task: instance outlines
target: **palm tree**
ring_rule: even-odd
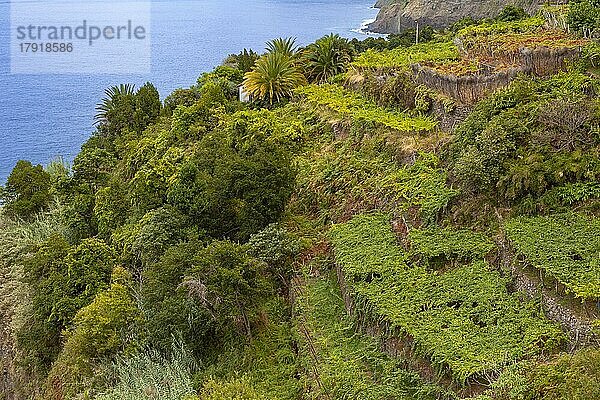
[[[322,82],[340,73],[345,72],[348,64],[352,61],[354,54],[354,49],[347,39],[341,37],[337,34],[330,34],[319,39],[305,49],[304,56],[306,61],[308,74],[311,80]]]
[[[258,59],[253,70],[245,74],[243,84],[247,92],[256,99],[268,99],[271,104],[275,101],[279,101],[283,98],[291,96],[293,89],[306,83],[306,78],[300,71],[293,61],[288,55],[276,51],[267,53]]]
[[[272,53],[277,53],[285,55],[291,58],[295,56],[297,51],[297,47],[295,43],[296,39],[291,37],[286,38],[277,38],[267,42],[266,47],[267,52]]]
[[[121,85],[111,87],[105,90],[106,97],[102,99],[100,103],[96,107],[97,114],[94,116],[95,124],[100,124],[106,122],[111,112],[116,106],[119,98],[135,94],[135,86],[132,84],[119,84]]]

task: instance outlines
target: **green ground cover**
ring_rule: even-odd
[[[431,272],[418,263],[409,264],[405,253],[395,242],[396,238],[390,227],[388,215],[370,214],[356,217],[348,223],[333,226],[330,232],[338,265],[342,268],[360,309],[370,311],[370,318],[386,321],[401,333],[413,338],[416,352],[428,357],[439,371],[448,370],[456,381],[463,384],[470,380],[484,381],[491,378],[504,366],[522,358],[551,351],[557,347],[564,338],[562,331],[543,317],[535,304],[507,291],[507,280],[481,259],[443,273]]]

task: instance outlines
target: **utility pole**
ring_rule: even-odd
[[[416,34],[415,43],[418,44],[419,42],[419,25],[418,21],[415,21],[416,25]]]

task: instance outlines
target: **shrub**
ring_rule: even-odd
[[[60,336],[63,330],[71,325],[78,310],[86,306],[94,299],[95,295],[107,287],[114,262],[112,251],[102,242],[96,239],[87,239],[75,248],[71,248],[62,236],[55,234],[45,242],[38,246],[34,254],[25,261],[24,269],[25,279],[32,291],[32,312],[30,324],[22,327],[21,331],[16,334],[22,348],[33,357],[34,361],[40,363],[42,367],[47,367],[56,356],[60,348]]]
[[[96,400],[145,400],[149,399],[172,400],[190,399],[195,392],[192,383],[192,375],[197,366],[187,350],[182,345],[174,343],[169,355],[165,356],[159,351],[151,349],[144,349],[130,356],[120,356],[114,364],[111,375],[116,382],[112,388],[95,397]]]
[[[498,92],[478,104],[473,112],[456,130],[455,140],[450,146],[450,167],[452,176],[466,193],[489,193],[501,200],[513,202],[528,196],[537,197],[555,186],[584,181],[592,181],[600,177],[600,164],[597,157],[600,143],[597,133],[600,123],[596,102],[592,96],[598,82],[579,72],[570,72],[543,79],[520,79],[514,82],[506,89]]]
[[[252,49],[248,50],[244,48],[240,53],[236,54],[232,54],[228,56],[224,62],[224,65],[232,66],[238,69],[243,73],[249,72],[253,67],[255,63],[258,59],[259,55],[254,51]]]
[[[288,152],[273,143],[255,138],[228,138],[211,136],[201,140],[196,151],[182,166],[170,187],[167,194],[168,201],[185,215],[189,216],[192,222],[215,238],[227,237],[240,240],[247,240],[249,236],[279,219],[290,196],[295,175]]]
[[[238,95],[238,86],[242,83],[243,77],[243,72],[238,69],[227,66],[218,66],[212,71],[204,74],[198,78],[198,88],[201,92],[206,90],[206,85],[211,84],[216,85],[221,88],[227,99],[232,100],[237,99]]]
[[[498,21],[507,22],[517,21],[528,17],[528,15],[523,9],[523,8],[512,5],[509,5],[504,8],[496,18]]]
[[[144,329],[147,333],[142,339],[149,347],[161,352],[166,353],[171,350],[173,337],[180,338],[185,346],[197,357],[204,358],[208,352],[217,347],[221,338],[214,332],[216,327],[212,323],[210,314],[198,304],[192,297],[188,296],[187,290],[182,285],[186,272],[194,266],[196,255],[203,250],[203,244],[195,241],[170,246],[159,261],[146,267],[142,273],[143,284],[141,288],[141,301],[144,318]]]
[[[90,304],[80,309],[74,319],[74,327],[67,332],[65,345],[48,376],[46,391],[48,397],[53,399],[72,398],[83,392],[88,392],[98,384],[97,380],[101,378],[96,372],[100,367],[99,360],[114,357],[118,352],[123,350],[130,344],[131,334],[139,320],[139,312],[131,293],[132,279],[130,273],[118,266],[112,273],[111,284],[107,290],[99,293]]]
[[[569,2],[569,11],[567,16],[567,20],[570,26],[574,31],[578,31],[585,36],[590,36],[594,30],[597,30],[600,25],[600,2],[597,0],[575,0]]]
[[[33,166],[31,162],[20,160],[16,164],[8,178],[5,188],[0,191],[0,202],[4,204],[4,211],[7,215],[19,218],[29,219],[38,213],[48,208],[52,200],[51,189],[51,175],[45,171],[41,165]]]
[[[261,231],[251,236],[248,243],[249,250],[249,254],[266,263],[270,268],[271,273],[279,278],[282,283],[287,286],[293,272],[293,262],[295,258],[301,250],[301,244],[299,240],[289,233],[283,228],[275,224],[271,224]]]
[[[262,297],[272,289],[271,283],[265,273],[265,264],[248,256],[245,247],[226,241],[214,241],[197,255],[194,260],[194,266],[186,272],[186,277],[183,284],[190,295],[210,314],[213,321],[222,332],[228,333],[232,327],[239,333],[251,336],[251,325],[254,321],[257,309]]]
[[[248,380],[243,378],[239,378],[224,382],[210,380],[204,384],[199,396],[199,400],[267,400],[267,398],[256,391]]]

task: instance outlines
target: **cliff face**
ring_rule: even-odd
[[[523,8],[530,13],[535,11],[539,6],[539,0],[379,0],[375,6],[381,9],[376,20],[368,26],[371,31],[379,33],[397,33],[409,28],[415,28],[417,21],[420,26],[431,26],[435,28],[442,28],[448,26],[464,17],[470,16],[475,19],[489,18],[497,16],[506,5],[515,5]]]

